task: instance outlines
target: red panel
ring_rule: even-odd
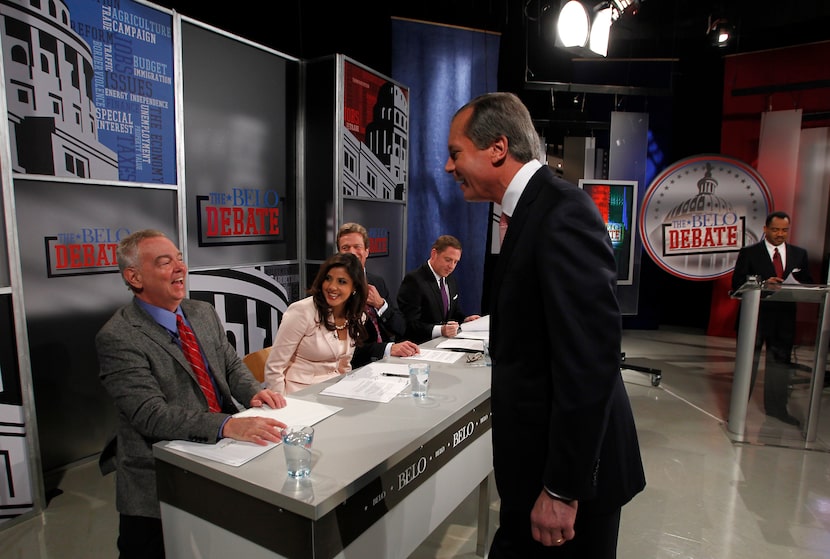
[[[830,113],[830,63],[830,41],[800,46],[732,56],[725,58],[721,150],[722,154],[737,158],[757,168],[761,115],[764,111],[802,109],[803,115],[802,128],[825,127],[830,125],[830,120],[811,120],[811,114]],[[737,302],[726,295],[731,279],[727,276],[716,280],[713,291],[707,335],[734,336],[734,326],[737,315]],[[758,93],[735,95],[752,89],[757,89]]]

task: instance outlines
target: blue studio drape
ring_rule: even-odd
[[[490,203],[465,203],[459,187],[444,168],[447,158],[447,139],[451,118],[458,108],[477,95],[497,90],[497,76],[500,36],[495,33],[417,21],[392,18],[392,78],[409,88],[410,97],[409,172],[409,188],[407,200],[407,240],[406,271],[414,270],[428,259],[431,247],[438,235],[451,234],[462,242],[462,259],[454,273],[458,281],[462,308],[468,315],[481,313],[485,257],[490,216]]]

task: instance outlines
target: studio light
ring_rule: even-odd
[[[566,47],[585,47],[589,39],[590,21],[589,11],[582,2],[576,0],[569,0],[561,8],[557,22],[557,39],[561,46]]]
[[[610,3],[616,13],[614,20],[615,20],[623,15],[629,14],[633,15],[638,12],[640,4],[639,0],[611,0]]]
[[[623,15],[636,13],[639,6],[639,0],[618,0],[594,2],[575,0],[568,0],[563,4],[558,16],[557,25],[556,46],[571,49],[581,54],[607,56],[611,25]]]
[[[609,6],[597,11],[591,25],[589,44],[589,49],[601,56],[605,57],[607,54],[611,26],[613,22],[613,9]]]
[[[717,18],[713,20],[710,15],[707,30],[707,35],[711,44],[714,46],[722,48],[728,46],[734,35],[734,28],[726,18]]]

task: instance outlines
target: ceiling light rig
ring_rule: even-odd
[[[715,18],[714,21],[710,14],[708,21],[707,30],[707,37],[712,45],[721,48],[727,47],[733,39],[735,32],[734,28],[726,18]]]
[[[639,8],[640,0],[617,0],[594,2],[579,0],[567,0],[562,6],[557,21],[556,46],[571,49],[581,54],[606,57],[612,24],[625,14],[635,14]]]

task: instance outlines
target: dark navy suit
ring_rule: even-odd
[[[513,213],[494,273],[492,288],[490,346],[492,361],[492,428],[495,478],[501,501],[499,526],[490,553],[490,557],[605,557],[615,549],[620,508],[646,486],[633,414],[620,371],[622,327],[616,292],[616,264],[607,229],[592,199],[583,191],[558,177],[545,165],[532,176]],[[561,547],[545,547],[531,538],[530,513],[544,486],[559,495],[579,500],[574,539]]]
[[[766,343],[764,405],[766,413],[771,416],[788,417],[787,407],[791,355],[795,338],[797,305],[792,302],[762,301],[760,306],[750,389],[754,386],[757,375],[761,347]],[[777,276],[764,240],[758,243],[741,249],[738,256],[732,278],[732,287],[734,291],[745,283],[748,275],[758,275],[762,281]],[[809,268],[808,255],[805,249],[787,243],[783,245],[786,251],[784,280],[791,275],[801,283],[813,283]]]
[[[448,312],[444,313],[442,300],[438,283],[428,263],[425,263],[416,269],[406,274],[399,289],[398,296],[398,305],[406,319],[406,338],[418,344],[431,340],[434,326],[450,321],[463,322],[466,317],[459,304],[457,280],[451,275],[445,278],[449,301]]]
[[[375,287],[382,298],[386,301],[388,306],[386,310],[378,319],[382,342],[377,342],[377,330],[371,320],[367,319],[365,325],[368,337],[361,346],[356,347],[351,363],[353,369],[383,358],[386,344],[403,340],[406,329],[405,317],[389,297],[389,290],[382,277],[366,271],[367,282]]]

